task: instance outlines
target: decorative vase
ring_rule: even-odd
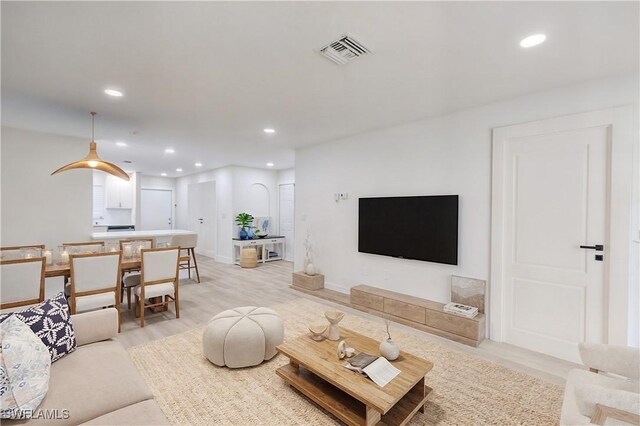
[[[310,276],[314,276],[316,273],[316,269],[314,265],[315,264],[309,263],[306,268],[305,271],[306,274]]]
[[[310,262],[310,258],[307,256],[305,256],[303,266],[303,271],[306,273],[307,268]]]
[[[239,236],[241,240],[247,240],[249,237],[249,235],[245,228],[241,228],[239,232]]]
[[[379,347],[380,353],[383,357],[390,361],[392,361],[398,358],[400,351],[399,347],[389,338],[382,342]]]
[[[339,329],[338,324],[344,317],[344,313],[337,311],[328,311],[324,313],[326,318],[330,324],[328,336],[328,339],[332,341],[336,341],[340,339]]]

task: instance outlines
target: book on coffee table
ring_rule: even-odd
[[[343,366],[346,368],[359,373],[369,378],[380,387],[383,387],[399,374],[400,374],[400,370],[393,366],[389,361],[382,357],[373,356],[366,353],[360,353],[347,362]]]

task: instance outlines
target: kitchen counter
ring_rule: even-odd
[[[96,232],[92,233],[92,238],[95,240],[131,239],[142,238],[154,238],[164,240],[164,239],[169,240],[172,236],[181,235],[195,235],[197,232],[186,230],[149,230],[145,231],[128,231],[106,232]]]

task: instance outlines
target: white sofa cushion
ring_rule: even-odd
[[[13,314],[0,325],[0,339],[1,343],[0,356],[0,417],[4,419],[11,418],[28,418],[46,396],[49,386],[51,359],[48,348],[30,328]]]
[[[560,422],[563,425],[590,425],[590,416],[582,413],[577,401],[576,388],[580,386],[589,385],[599,385],[610,389],[614,389],[637,393],[639,385],[637,382],[622,379],[600,374],[596,374],[585,370],[580,370],[576,369],[569,372],[566,383],[561,417]]]
[[[613,389],[593,384],[575,385],[576,401],[577,405],[580,411],[583,415],[591,417],[594,413],[596,404],[600,404],[609,407],[640,415],[640,393],[633,392],[617,389]]]

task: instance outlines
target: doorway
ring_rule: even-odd
[[[285,237],[285,249],[284,260],[290,261],[294,261],[294,247],[295,235],[294,230],[295,216],[295,212],[294,208],[295,204],[295,184],[281,184],[279,187],[279,214],[278,231],[280,235]]]
[[[616,237],[612,219],[611,199],[618,195],[613,193],[612,174],[614,109],[494,129],[493,144],[492,232],[490,338],[574,362],[579,362],[578,342],[612,343],[622,337],[611,335],[616,324],[626,324],[627,300],[622,296],[628,291],[627,280],[614,282],[613,262],[621,262],[619,248],[626,244]],[[611,308],[624,310],[622,315]]]
[[[209,181],[207,182],[189,184],[188,189],[188,222],[189,230],[194,231],[198,233],[198,243],[195,250],[199,254],[210,257],[215,258],[216,225],[216,188],[215,181]]]
[[[173,191],[169,189],[151,189],[141,188],[140,204],[140,230],[169,230],[173,228]]]

